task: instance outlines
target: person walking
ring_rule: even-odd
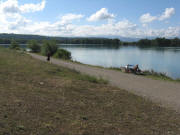
[[[47,61],[50,61],[50,56],[51,56],[49,52],[47,55]]]

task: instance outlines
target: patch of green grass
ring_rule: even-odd
[[[109,67],[111,68],[107,68],[113,70],[122,71],[121,68],[113,67]]]
[[[95,76],[86,75],[83,75],[79,76],[79,79],[82,80],[88,80],[90,82],[97,83],[108,84],[108,81],[103,79],[104,78],[99,77],[101,78],[93,77]]]
[[[96,79],[82,75],[75,71],[64,68],[34,59],[28,55],[16,51],[0,48],[0,135],[70,135],[120,135],[118,134],[127,135],[142,135],[146,134],[151,135],[170,135],[168,134],[176,135],[180,134],[180,117],[178,113],[161,107],[147,100],[123,90],[101,83],[94,83]]]
[[[166,75],[166,73],[156,72],[152,70],[150,71],[147,70],[143,72],[143,76],[144,76],[154,79],[168,81],[180,82],[180,79],[174,79]]]

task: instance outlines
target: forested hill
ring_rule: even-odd
[[[112,45],[129,45],[146,46],[180,46],[180,39],[178,38],[169,39],[163,38],[157,38],[159,37],[152,39],[139,39],[138,41],[134,42],[124,42],[120,40],[117,38],[113,39],[107,38],[102,38],[88,37],[84,38],[80,37],[53,37],[47,36],[33,35],[15,34],[0,34],[0,44],[10,44],[12,39],[16,40],[19,44],[25,44],[30,40],[35,40],[39,43],[42,43],[44,39],[45,40],[54,40],[59,44],[95,44]]]
[[[33,35],[16,34],[0,34],[0,44],[10,44],[12,39],[14,39],[19,43],[23,44],[29,42],[27,41],[34,39],[32,40],[36,40],[40,43],[44,40],[56,40],[57,43],[72,44],[121,44],[121,41],[118,39],[101,38],[96,38],[92,37],[94,38],[88,37],[89,38],[72,37],[51,37],[47,36]]]

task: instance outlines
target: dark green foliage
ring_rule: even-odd
[[[179,38],[175,38],[171,40],[171,46],[180,46],[180,39]]]
[[[129,45],[154,46],[180,46],[180,39],[178,38],[171,39],[161,38],[151,39],[153,40],[147,39],[142,39],[136,42],[123,42],[118,39],[100,38],[92,38],[90,37],[86,38],[82,38],[64,37],[52,37],[35,35],[31,35],[15,34],[0,34],[0,44],[9,44],[11,43],[11,39],[16,39],[17,42],[21,44],[25,44],[30,40],[35,40],[39,43],[43,43],[44,40],[49,40],[47,41],[53,40],[57,42],[55,43],[62,44],[94,44],[111,45]]]
[[[41,51],[42,55],[48,56],[47,55],[49,52],[52,57],[56,52],[58,49],[58,44],[57,46],[56,41],[52,40],[48,41],[49,40],[45,40],[44,42],[43,40],[43,45],[41,47]]]
[[[12,38],[17,40],[15,41],[17,41],[22,44],[26,44],[29,40],[33,40],[33,39],[37,41],[38,43],[42,43],[45,40],[54,40],[57,42],[55,43],[62,44],[113,44],[117,45],[121,44],[121,41],[118,39],[101,38],[89,38],[91,37],[85,38],[81,38],[65,37],[50,37],[46,36],[32,35],[15,34],[0,34],[0,44],[10,44],[10,39]]]
[[[142,39],[137,42],[137,45],[144,46],[160,46],[164,47],[165,46],[180,46],[180,39],[178,38],[171,39],[161,38],[157,38],[152,40],[146,39]]]
[[[54,57],[63,59],[70,60],[71,58],[71,52],[68,51],[64,49],[58,49],[54,56]]]
[[[11,44],[9,48],[12,49],[20,50],[20,47],[18,43],[13,39],[11,40]]]
[[[31,51],[36,53],[39,52],[40,52],[41,47],[36,40],[31,40],[28,42],[28,46],[27,46],[30,50],[31,48]]]
[[[146,46],[151,45],[151,40],[146,39],[142,39],[138,41],[138,45],[148,45]]]

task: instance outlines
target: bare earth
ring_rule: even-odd
[[[180,111],[180,83],[164,81],[159,80],[155,80],[148,78],[136,75],[128,74],[113,70],[106,69],[79,64],[51,58],[51,63],[54,64],[64,67],[68,68],[73,69],[82,73],[98,77],[100,77],[109,81],[110,85],[112,85],[128,91],[140,96],[142,96],[146,98],[151,100],[151,101],[159,104],[163,106],[168,107],[177,111]],[[30,54],[32,57],[43,61],[46,61],[46,57],[37,55],[35,54]]]

